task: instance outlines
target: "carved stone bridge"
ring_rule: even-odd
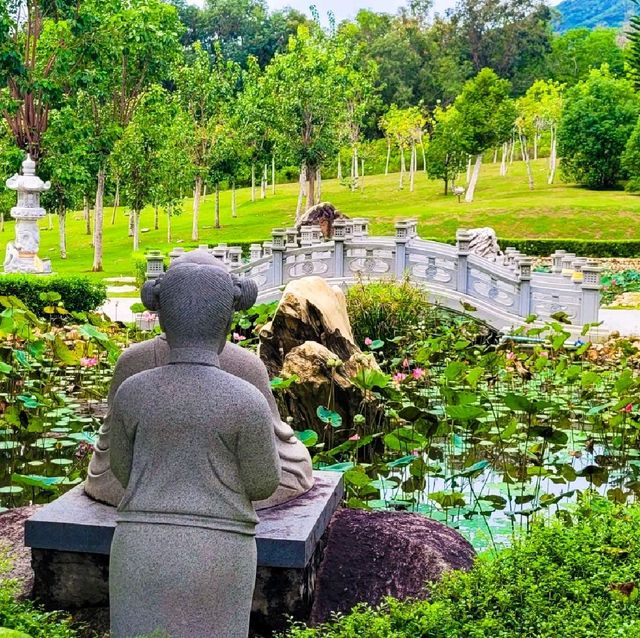
[[[532,259],[508,247],[504,255],[491,260],[471,253],[471,234],[465,230],[458,230],[456,246],[421,239],[417,234],[417,220],[408,220],[395,223],[395,237],[369,237],[367,218],[335,221],[333,240],[324,241],[319,226],[273,230],[271,241],[251,246],[249,262],[243,264],[241,248],[222,244],[210,250],[215,256],[229,264],[232,272],[255,280],[260,290],[258,301],[262,303],[278,300],[287,282],[307,276],[320,276],[337,285],[348,286],[360,281],[407,279],[427,292],[430,301],[459,312],[466,312],[501,331],[509,331],[524,324],[529,315],[535,315],[539,323],[563,311],[572,323],[574,333],[585,324],[597,322],[600,304],[600,269],[595,263],[558,250],[552,257],[552,273],[532,272]],[[161,255],[158,262],[149,261],[148,276],[157,275],[162,269]],[[179,256],[184,249],[175,249],[170,255],[171,259]]]

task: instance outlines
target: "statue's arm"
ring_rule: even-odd
[[[125,489],[129,481],[132,466],[135,436],[135,426],[132,426],[128,423],[122,408],[126,401],[121,395],[123,393],[117,393],[113,401],[112,411],[110,417],[111,436],[110,459],[111,469],[114,475]]]
[[[258,410],[245,419],[238,436],[237,453],[241,480],[250,501],[257,501],[266,499],[274,493],[279,484],[281,476],[281,467],[274,434],[272,415],[265,401],[260,401]]]

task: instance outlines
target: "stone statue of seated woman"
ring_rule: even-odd
[[[273,395],[267,370],[259,357],[252,352],[233,343],[226,342],[219,356],[221,369],[254,385],[265,397],[271,410],[277,447],[282,467],[282,477],[277,490],[270,498],[254,504],[257,509],[263,509],[284,503],[309,491],[314,484],[311,459],[308,450],[296,437],[291,427],[282,421]],[[132,345],[122,354],[117,363],[109,392],[107,415],[99,432],[93,455],[90,462],[84,491],[93,499],[115,506],[120,502],[124,490],[115,478],[110,467],[110,428],[113,399],[120,385],[129,377],[139,372],[165,365],[169,355],[169,346],[163,334],[153,339]],[[194,263],[224,268],[220,261],[204,250],[193,250],[175,260],[171,267],[181,263]],[[246,310],[255,304],[257,292],[250,291],[242,300],[242,310]]]
[[[147,308],[158,311],[169,349],[165,365],[141,372],[123,380],[112,401],[110,449],[111,470],[125,490],[118,507],[118,517],[110,554],[110,605],[112,638],[130,638],[158,631],[176,638],[247,638],[257,562],[255,528],[258,521],[252,502],[268,499],[280,484],[280,466],[273,426],[273,416],[265,398],[256,387],[220,368],[219,354],[223,349],[234,310],[243,306],[247,297],[255,296],[255,283],[235,278],[217,266],[182,263],[174,267],[162,278],[144,285],[143,298]]]

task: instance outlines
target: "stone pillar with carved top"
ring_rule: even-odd
[[[395,238],[395,275],[397,280],[402,280],[405,274],[407,267],[407,243],[411,236],[411,221],[400,221],[395,223],[395,229],[396,233]]]
[[[457,261],[457,291],[463,294],[467,294],[468,282],[468,257],[470,253],[470,243],[473,235],[467,230],[459,229],[456,234],[458,258]]]
[[[279,286],[283,284],[284,253],[286,250],[287,231],[281,228],[272,230],[272,247],[271,245],[273,264],[273,282],[275,286]]]
[[[601,298],[601,276],[602,270],[596,262],[587,261],[582,268],[583,280],[581,285],[582,293],[580,323],[583,325],[590,323],[596,323],[598,319]]]
[[[334,243],[334,270],[336,278],[342,278],[344,275],[344,244],[346,237],[346,226],[344,220],[339,219],[334,222],[333,229],[334,233],[333,237]]]
[[[15,240],[7,244],[4,265],[4,273],[18,273],[49,274],[51,270],[50,260],[41,260],[38,255],[40,240],[38,220],[46,216],[46,210],[40,206],[40,194],[50,189],[50,183],[42,181],[35,173],[36,164],[28,154],[22,165],[22,174],[16,174],[6,181],[6,187],[17,192],[17,205],[11,209],[10,215],[16,220],[15,229]]]
[[[530,257],[520,256],[517,262],[519,287],[519,313],[521,317],[528,317],[531,313],[531,289],[532,267],[533,261]]]

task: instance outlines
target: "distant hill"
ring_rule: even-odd
[[[564,0],[555,7],[560,12],[562,17],[557,27],[561,31],[579,27],[593,28],[599,26],[620,27],[628,21],[629,16],[634,13],[635,6],[632,0]]]

